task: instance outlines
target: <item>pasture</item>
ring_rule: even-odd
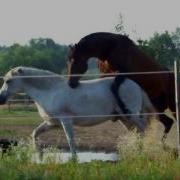
[[[29,144],[32,131],[41,121],[35,107],[32,105],[25,108],[24,105],[12,105],[10,111],[8,110],[7,106],[2,106],[0,113],[0,125],[0,137],[14,138],[23,141],[23,143],[13,149],[9,156],[5,156],[0,162],[0,179],[79,179],[180,179],[180,161],[174,157],[174,152],[170,149],[163,149],[159,141],[161,136],[163,133],[163,128],[161,124],[153,120],[152,130],[148,131],[148,136],[141,142],[136,134],[130,133],[122,125],[117,122],[109,122],[99,125],[91,127],[87,127],[75,128],[76,142],[78,150],[105,151],[115,151],[119,152],[120,161],[114,162],[107,162],[95,161],[88,163],[84,163],[80,164],[76,162],[70,162],[63,164],[55,164],[51,158],[44,164],[37,164],[32,162],[30,158],[33,152],[32,148]],[[56,129],[42,135],[41,135],[39,140],[40,146],[48,147],[49,145],[59,149],[69,150],[68,145],[63,130]],[[176,143],[176,127],[175,124],[168,137],[167,144],[171,147],[175,147]]]

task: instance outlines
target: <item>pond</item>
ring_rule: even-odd
[[[78,162],[81,163],[90,162],[94,160],[105,161],[117,161],[119,157],[117,153],[113,152],[109,153],[101,152],[78,152],[77,154],[78,158]],[[71,153],[67,152],[62,152],[60,153],[44,153],[42,158],[40,158],[39,153],[34,153],[32,157],[32,162],[39,163],[46,163],[50,162],[57,163],[64,163],[68,162],[71,157]]]

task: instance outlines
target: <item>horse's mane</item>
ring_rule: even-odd
[[[92,49],[99,47],[104,47],[103,53],[104,52],[105,52],[109,49],[113,48],[117,44],[123,45],[124,46],[118,48],[124,49],[128,49],[129,47],[134,48],[136,48],[136,46],[134,42],[126,35],[118,34],[107,32],[94,32],[96,33],[87,34],[89,35],[82,37],[76,45],[75,43],[76,52],[77,54],[77,51],[82,53],[86,53],[88,51],[92,51]]]
[[[53,87],[58,83],[56,82],[59,82],[64,79],[59,75],[53,72],[46,70],[39,69],[30,67],[26,67],[20,66],[15,68],[10,71],[13,77],[14,76],[20,76],[24,77],[22,79],[24,83],[37,88],[42,89],[49,89]]]
[[[16,71],[20,70],[22,71],[22,75],[25,76],[44,76],[42,75],[47,76],[45,75],[49,76],[48,75],[52,76],[53,75],[57,75],[56,73],[46,70],[36,68],[30,67],[18,66],[20,67],[16,67],[11,70],[12,71]]]

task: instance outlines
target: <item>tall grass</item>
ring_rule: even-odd
[[[37,180],[46,179],[71,179],[75,180],[94,179],[134,179],[141,179],[145,180],[156,179],[180,179],[180,159],[178,159],[174,150],[174,149],[165,146],[156,139],[156,134],[152,133],[148,134],[142,139],[137,133],[133,132],[119,140],[118,148],[119,152],[120,160],[114,163],[110,162],[106,162],[94,161],[90,163],[84,163],[80,164],[77,162],[70,162],[63,164],[58,164],[54,163],[51,159],[44,164],[37,164],[32,162],[31,159],[32,155],[34,152],[32,149],[30,144],[21,144],[17,147],[13,148],[10,154],[5,156],[0,162],[0,179],[5,180],[12,179],[39,179]]]
[[[159,127],[156,121],[152,121],[150,126],[147,131],[146,131],[144,136],[142,136],[138,133],[136,131],[132,131],[128,133],[123,136],[119,137],[118,149],[122,159],[126,159],[133,158],[138,156],[145,155],[149,157],[150,158],[159,159],[159,158],[164,160],[166,159],[170,159],[176,156],[177,156],[177,150],[174,142],[176,139],[176,134],[173,134],[173,141],[170,143],[163,143],[161,139],[162,135],[163,134],[158,134],[161,132],[157,130],[159,129]]]

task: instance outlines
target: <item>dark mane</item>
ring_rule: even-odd
[[[9,70],[9,75],[10,73],[12,77],[15,76],[22,76],[22,81],[30,86],[35,87],[39,89],[49,89],[55,87],[53,86],[57,84],[57,82],[63,80],[64,78],[57,74],[53,72],[46,70],[34,68],[28,67],[18,66],[20,67],[13,68],[10,72]],[[19,73],[19,70],[21,70],[21,73]],[[51,77],[48,77],[49,76]]]
[[[127,50],[128,48],[133,47],[135,48],[136,46],[132,40],[127,36],[125,35],[115,34],[107,32],[97,32],[88,35],[84,37],[75,45],[76,51],[75,53],[78,54],[78,52],[83,53],[83,54],[88,56],[88,53],[90,52],[91,56],[93,52],[94,56],[94,57],[101,58],[105,58],[109,55],[106,53],[112,50],[110,49],[112,49],[118,45],[123,45],[119,47],[123,51]],[[103,46],[103,51],[99,51],[100,48],[101,50]]]
[[[88,35],[80,39],[80,40],[76,45],[77,50],[82,51],[86,51],[89,47],[89,49],[94,47],[93,46],[105,45],[104,43],[105,41],[109,48],[111,46],[116,46],[118,44],[123,44],[123,48],[128,48],[130,46],[135,46],[134,42],[127,36],[126,35],[116,34],[108,32],[97,32]]]

